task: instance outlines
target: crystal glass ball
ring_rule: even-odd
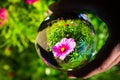
[[[36,39],[35,46],[37,51],[39,55],[42,59],[45,64],[53,68],[64,71],[73,70],[81,67],[87,64],[93,59],[95,54],[99,51],[104,44],[105,43],[104,41],[107,39],[108,34],[108,30],[105,23],[99,19],[99,18],[92,14],[84,13],[67,12],[65,13],[59,13],[53,14],[45,18],[43,22],[40,25]],[[100,27],[101,24],[103,29],[107,30],[103,32]],[[99,25],[95,23],[100,22],[99,23]],[[102,38],[99,38],[99,36],[102,36]],[[103,42],[103,43],[101,43],[101,39]],[[93,18],[93,22],[92,20]],[[96,22],[95,21],[96,19]]]

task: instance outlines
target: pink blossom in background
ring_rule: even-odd
[[[0,19],[5,20],[7,19],[7,10],[5,8],[1,8],[0,11]]]
[[[39,1],[40,0],[25,0],[26,3],[29,4],[29,5]]]
[[[65,57],[73,51],[76,45],[76,43],[73,38],[68,38],[70,39],[64,38],[60,41],[61,42],[56,43],[56,45],[52,47],[52,48],[54,54],[53,55],[58,58],[62,60],[64,60]]]
[[[0,11],[0,26],[3,26],[7,20],[7,10],[5,8],[1,8]]]

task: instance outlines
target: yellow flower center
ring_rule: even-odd
[[[64,52],[66,50],[63,46],[60,50],[62,52]]]

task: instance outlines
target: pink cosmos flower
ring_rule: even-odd
[[[60,58],[58,59],[64,60],[65,57],[73,51],[76,45],[76,43],[73,38],[68,38],[70,39],[64,38],[60,41],[61,42],[56,43],[56,45],[52,47],[53,52],[55,57]]]
[[[38,1],[39,0],[26,0],[26,3],[30,5]]]
[[[7,20],[7,10],[5,8],[1,8],[0,11],[0,26],[4,25],[4,24]]]

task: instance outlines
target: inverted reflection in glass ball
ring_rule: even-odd
[[[89,19],[86,14],[80,13],[81,14],[69,13],[65,13],[63,14],[53,14],[45,19],[41,24],[39,28],[38,34],[36,39],[36,43],[35,43],[37,51],[40,56],[47,65],[51,67],[56,69],[65,71],[70,70],[76,69],[81,67],[85,65],[89,62],[90,62],[93,57],[97,51],[96,48],[98,40],[98,35],[96,30],[94,26]]]

